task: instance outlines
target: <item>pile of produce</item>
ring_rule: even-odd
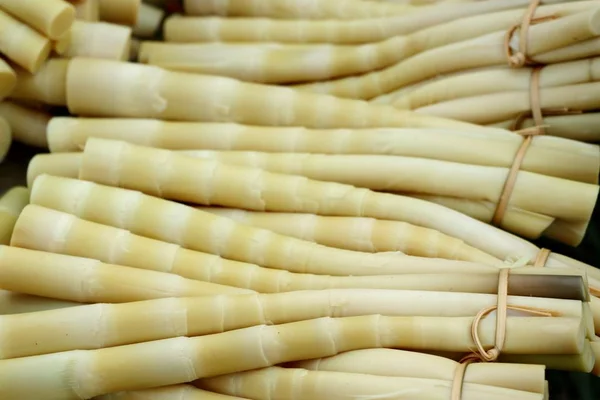
[[[600,270],[529,242],[543,236],[575,247],[583,240],[598,197],[600,164],[597,77],[600,73],[600,4],[596,1],[476,0],[416,1],[339,0],[198,0],[172,1],[109,0],[0,0],[0,109],[0,161],[14,140],[41,150],[28,164],[27,187],[13,187],[0,198],[0,396],[2,400],[159,399],[343,400],[348,399],[532,400],[549,398],[545,369],[600,373]]]

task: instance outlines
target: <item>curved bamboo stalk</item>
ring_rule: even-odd
[[[396,221],[386,221],[369,218],[345,217],[326,217],[313,214],[291,213],[255,212],[238,209],[233,209],[213,207],[197,207],[203,211],[226,217],[243,224],[270,230],[280,234],[319,243],[328,246],[366,252],[379,252],[400,251],[406,254],[427,257],[462,260],[500,266],[503,265],[501,261],[472,247],[457,239],[442,234],[436,231]]]
[[[433,229],[463,240],[467,243],[503,260],[511,256],[536,258],[538,249],[526,241],[449,209],[424,201],[407,197],[374,192],[342,184],[309,180],[304,177],[271,173],[260,170],[229,165],[207,160],[196,159],[165,150],[141,147],[121,142],[98,139],[90,139],[86,145],[89,161],[84,160],[80,173],[80,178],[142,191],[196,204],[215,205],[261,211],[304,212],[335,216],[362,216],[388,220],[398,220]],[[254,182],[261,182],[261,190],[257,190]],[[173,163],[167,170],[170,174],[164,174],[167,163]],[[162,184],[162,180],[169,181],[168,185]],[[158,158],[165,162],[155,163]],[[98,144],[90,146],[92,140]]]
[[[546,135],[561,137],[586,142],[591,142],[595,143],[600,142],[600,113],[596,112],[588,112],[588,113],[560,116],[547,116],[543,118],[546,125],[545,130]],[[507,129],[513,126],[514,120],[509,120],[489,125],[492,127]],[[535,125],[532,118],[526,118],[520,126],[524,129],[532,127]]]
[[[57,58],[51,58],[42,66],[36,74],[31,74],[24,70],[19,68],[15,68],[17,75],[17,81],[16,86],[10,96],[13,99],[37,101],[51,105],[62,106],[66,105],[66,77],[69,60]]]
[[[71,60],[67,75],[67,98],[69,111],[74,114],[92,116],[152,118],[189,121],[236,122],[259,125],[284,126],[303,126],[316,128],[389,126],[438,127],[480,130],[477,126],[399,110],[388,106],[375,106],[363,101],[341,99],[336,97],[298,91],[288,87],[253,84],[222,77],[167,71],[157,67],[109,60],[76,58]],[[105,76],[113,76],[112,80],[106,80]]]
[[[314,371],[332,371],[394,377],[407,377],[433,379],[448,381],[453,381],[456,369],[459,364],[453,360],[428,354],[392,349],[366,349],[347,352],[330,357],[291,363],[290,367],[307,369]],[[536,393],[544,393],[545,369],[542,365],[494,363],[473,363],[466,369],[463,381],[467,383],[474,383]]]
[[[177,275],[102,263],[96,260],[6,246],[2,245],[0,249],[0,288],[24,294],[82,303],[106,302],[111,303],[118,303],[169,297],[197,296],[219,294],[241,294],[254,292],[250,290],[200,281],[185,279]]]
[[[391,103],[396,107],[400,108],[415,109],[455,99],[472,97],[494,93],[520,91],[530,91],[532,68],[511,69],[503,68],[483,71],[468,72],[455,76],[438,80],[429,84],[419,87],[403,96],[397,98]],[[591,58],[549,65],[542,68],[539,74],[539,88],[548,88],[572,85],[592,82],[600,80],[600,57]]]
[[[516,117],[520,114],[531,110],[529,89],[525,91],[507,91],[445,101],[415,109],[416,112],[436,116],[455,119],[478,124],[488,124]],[[540,104],[542,109],[563,109],[589,111],[600,109],[600,81],[595,82],[544,88],[540,88]]]
[[[0,57],[0,101],[6,97],[14,90],[17,80],[15,72],[13,68],[9,65]]]
[[[526,0],[487,0],[459,6],[445,7],[443,12],[437,7],[422,11],[413,12],[407,16],[400,16],[351,20],[279,20],[260,18],[242,18],[190,17],[174,15],[166,19],[164,29],[165,40],[175,42],[204,42],[208,41],[235,42],[260,42],[269,41],[289,43],[310,43],[355,44],[375,42],[391,38],[395,36],[411,34],[415,47],[417,43],[437,46],[463,40],[499,30],[506,29],[522,20],[524,9],[530,2]],[[571,3],[543,6],[538,8],[536,16],[554,15],[561,17],[572,13],[591,9],[594,5],[594,1],[580,1]]]
[[[0,315],[3,316],[7,315],[29,313],[77,306],[81,305],[80,303],[64,301],[53,299],[23,294],[4,290],[0,290]]]
[[[354,77],[344,78],[323,82],[293,85],[294,88],[306,91],[331,94],[340,97],[368,99],[390,92],[403,86],[425,80],[435,76],[478,67],[505,65],[506,55],[504,50],[505,32],[501,31],[432,49],[419,54],[382,70]],[[595,10],[582,12],[533,26],[529,30],[528,54],[538,61],[538,55],[576,44],[600,36],[600,8]],[[555,62],[569,61],[571,58],[555,60]]]
[[[305,3],[299,3],[283,0],[230,0],[226,2],[220,1],[184,0],[184,10],[186,15],[207,15],[263,17],[290,19],[355,19],[386,16],[399,14],[404,15],[413,11],[414,7],[407,5],[379,3],[361,0],[345,0],[342,4],[335,0],[321,0],[317,2]]]
[[[190,385],[176,385],[144,390],[121,392],[94,397],[95,400],[171,400],[175,399],[180,400],[249,400],[239,397],[229,396],[211,392],[196,388]]]
[[[50,54],[52,47],[50,40],[31,28],[27,25],[1,10],[0,11],[0,37],[4,38],[0,43],[0,52],[8,58],[31,73],[35,73],[41,66]]]
[[[169,298],[114,304],[94,304],[23,314],[0,316],[6,335],[12,339],[2,346],[1,358],[6,359],[76,350],[96,349],[182,336],[201,336],[266,324],[280,324],[326,317],[352,317],[378,314],[400,317],[438,317],[450,318],[473,317],[482,309],[496,304],[496,295],[473,295],[460,293],[429,292],[386,290],[350,290],[344,289],[291,292],[278,294],[221,295],[213,296]],[[589,314],[583,315],[581,301],[518,297],[510,296],[510,305],[530,307],[536,305],[571,320],[584,319],[592,324]],[[407,306],[397,308],[390,305],[395,301],[423,303],[416,308]],[[33,324],[39,328],[34,331],[23,334]],[[405,375],[411,377],[428,378],[424,376]],[[461,303],[469,304],[461,309]],[[593,327],[590,336],[594,336]]]
[[[9,244],[16,221],[21,212],[29,202],[29,192],[28,188],[16,186],[9,190],[0,197],[0,244]]]
[[[153,147],[177,150],[244,150],[270,152],[299,152],[323,154],[367,154],[394,155],[450,161],[466,164],[511,167],[516,151],[523,141],[522,136],[504,131],[484,132],[470,132],[448,129],[381,128],[377,129],[332,129],[322,130],[293,127],[275,127],[255,126],[221,123],[175,122],[143,119],[85,118],[55,117],[50,122],[46,131],[51,152],[68,152],[81,151],[89,137],[112,139]],[[597,183],[600,166],[600,153],[597,146],[572,141],[543,136],[534,138],[522,164],[522,170],[584,182]]]
[[[270,172],[302,176],[319,181],[336,182],[381,191],[419,193],[497,202],[509,172],[508,168],[487,167],[416,158],[392,156],[344,155],[322,155],[299,153],[229,152],[205,151],[186,151],[179,153],[195,158],[260,169]],[[565,219],[571,221],[589,221],[594,210],[600,186],[525,172],[519,172],[519,176],[509,203],[514,207],[559,219]]]
[[[259,399],[278,398],[288,392],[296,400],[344,400],[351,396],[362,398],[393,398],[410,392],[412,400],[443,400],[451,396],[453,381],[419,378],[394,377],[327,371],[309,371],[302,369],[275,367],[268,368],[203,379],[195,383],[198,387],[228,395],[236,395]],[[466,400],[490,399],[497,400],[543,400],[543,394],[469,383],[464,383],[461,392],[461,399]]]
[[[46,128],[49,121],[52,117],[50,113],[21,105],[10,101],[0,102],[0,117],[2,117],[8,122],[11,127],[13,140],[29,145],[42,148],[47,148],[48,144],[46,138]]]
[[[1,0],[0,7],[20,20],[24,22],[50,39],[56,40],[68,32],[75,19],[75,7],[66,1],[58,0],[30,0],[26,1],[18,0]]]
[[[181,337],[98,350],[74,351],[0,361],[0,396],[7,400],[19,400],[27,398],[42,398],[51,391],[56,399],[74,400],[127,390],[135,390],[189,382],[193,380],[272,366],[286,362],[325,357],[348,351],[369,348],[397,348],[468,352],[473,345],[470,335],[471,318],[389,317],[375,315],[347,318],[325,318],[272,326],[261,325],[212,335],[191,338]],[[575,319],[554,317],[548,318],[508,317],[504,354],[581,354],[586,345],[581,322]],[[491,346],[494,340],[495,320],[487,317],[480,326],[480,337],[484,346]],[[540,340],[538,332],[552,330],[553,335]]]
[[[11,128],[9,124],[6,119],[0,116],[0,162],[2,162],[7,154],[10,148],[12,141],[12,135]]]

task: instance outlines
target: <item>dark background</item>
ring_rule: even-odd
[[[590,374],[553,371],[547,371],[547,378],[550,383],[550,400],[600,400],[600,379]],[[600,208],[597,204],[592,221],[582,243],[577,249],[547,240],[539,240],[535,242],[538,246],[547,248],[564,255],[572,257],[595,267],[600,268]],[[26,166],[30,158],[34,156],[38,151],[14,142],[6,159],[0,165],[0,194],[14,185],[26,185]]]

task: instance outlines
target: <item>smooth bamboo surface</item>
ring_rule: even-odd
[[[389,220],[398,220],[433,229],[462,240],[466,243],[500,259],[505,259],[512,256],[535,258],[538,250],[531,244],[510,234],[454,211],[432,203],[404,196],[373,192],[366,189],[335,183],[310,180],[304,177],[271,173],[262,170],[229,165],[212,160],[195,159],[166,150],[143,147],[120,142],[94,138],[87,142],[80,174],[80,178],[103,184],[124,187],[176,200],[203,205],[214,205],[258,211],[303,212],[334,216],[358,216]],[[257,191],[255,182],[260,182],[261,189]],[[159,164],[152,160],[164,160]]]
[[[114,117],[160,118],[170,120],[219,122],[234,122],[261,125],[318,127],[322,128],[387,126],[440,127],[462,129],[482,129],[473,125],[401,111],[389,106],[374,106],[364,102],[298,91],[291,88],[247,83],[228,78],[168,71],[152,66],[107,60],[81,58],[70,61],[67,77],[67,92],[68,108],[71,113],[78,115]],[[111,80],[104,79],[108,75],[113,76]]]
[[[43,297],[84,303],[103,302],[115,303],[169,297],[196,296],[215,294],[252,293],[248,290],[204,282],[185,279],[177,275],[101,263],[96,260],[37,251],[6,246],[0,246],[0,289]]]
[[[31,313],[39,311],[44,311],[77,306],[82,305],[79,303],[71,302],[23,294],[4,290],[0,290],[0,315],[2,316],[16,314]]]
[[[409,84],[416,83],[440,75],[479,67],[505,65],[507,60],[504,48],[505,30],[473,38],[426,51],[382,70],[358,76],[306,84],[293,85],[294,88],[314,92],[331,94],[340,97],[360,99],[370,99],[389,92]],[[528,31],[529,41],[528,54],[537,61],[539,55],[598,37],[600,33],[600,9],[582,12],[533,26]],[[568,53],[565,59],[556,59],[555,62],[568,61],[572,59]],[[468,53],[469,57],[461,56]]]
[[[95,397],[94,400],[171,400],[175,399],[180,400],[247,400],[240,397],[229,396],[211,392],[196,388],[190,385],[182,385],[184,384],[151,389],[114,393]]]
[[[0,197],[0,245],[8,245],[10,242],[14,227],[21,212],[29,202],[29,192],[28,188],[16,186],[9,190]]]
[[[50,39],[56,40],[64,35],[71,27],[75,18],[75,7],[66,1],[60,0],[0,0],[0,8],[11,14],[20,20],[26,23]]]
[[[299,152],[325,154],[347,154],[396,155],[456,162],[465,164],[510,167],[517,151],[523,140],[522,136],[502,130],[479,132],[443,128],[439,129],[385,128],[373,129],[327,129],[323,130],[292,127],[253,126],[225,123],[177,122],[144,119],[54,117],[48,127],[48,137],[50,152],[66,152],[81,151],[89,137],[121,140],[135,144],[175,150],[228,150],[274,152]],[[600,153],[597,146],[545,136],[534,138],[523,161],[521,170],[583,182],[597,183],[600,166]]]
[[[129,26],[135,26],[142,2],[141,0],[98,0],[99,12],[99,16],[102,21]]]
[[[68,58],[83,57],[116,60],[129,60],[130,42],[132,31],[130,27],[120,25],[112,23],[100,22],[90,22],[77,20],[73,25],[71,32],[71,43],[69,47],[63,55]]]
[[[31,73],[35,73],[41,66],[48,57],[51,51],[52,47],[50,40],[31,28],[0,9],[0,37],[4,38],[0,43],[0,52],[9,59],[25,69]]]
[[[462,293],[451,293],[386,290],[320,290],[316,291],[301,291],[271,295],[255,295],[209,296],[178,298],[169,298],[117,304],[95,304],[22,314],[0,316],[5,331],[6,345],[0,347],[2,359],[14,358],[73,350],[80,350],[104,348],[181,336],[200,336],[267,324],[280,324],[326,317],[342,317],[365,316],[377,314],[399,317],[437,317],[452,318],[473,317],[482,309],[496,304],[496,296],[478,297]],[[509,301],[512,306],[526,306],[553,312],[563,320],[583,320],[586,325],[592,323],[590,314],[583,315],[580,301],[519,297],[510,297]],[[403,307],[393,307],[395,300],[408,305]],[[429,378],[433,376],[403,375],[398,376]],[[409,307],[411,301],[418,303],[418,307]],[[593,328],[585,336],[594,337]],[[37,330],[27,330],[34,323]],[[445,379],[435,375],[435,379]],[[522,381],[516,380],[518,386]]]
[[[5,157],[8,152],[12,142],[12,135],[11,128],[9,124],[6,119],[0,116],[0,162],[4,160]]]
[[[326,358],[296,362],[290,365],[295,368],[301,368],[316,371],[332,371],[394,377],[406,377],[435,379],[447,381],[453,381],[456,368],[460,365],[452,360],[427,354],[393,349],[368,349],[348,352]],[[465,372],[463,382],[500,387],[536,393],[544,393],[545,369],[542,365],[494,363],[473,363],[468,366]]]
[[[321,181],[336,182],[381,191],[419,193],[497,202],[500,196],[509,172],[508,168],[487,167],[395,156],[343,155],[321,155],[301,153],[229,152],[213,151],[187,151],[180,153],[196,158],[217,161],[228,164],[261,169],[269,172],[302,176]],[[570,221],[589,221],[595,206],[600,186],[526,172],[520,172],[508,205],[528,211]]]
[[[13,90],[16,84],[17,80],[16,75],[14,69],[1,58],[0,59],[0,101],[9,95]]]
[[[546,135],[561,137],[579,141],[596,143],[600,142],[600,113],[596,112],[591,112],[587,113],[561,116],[544,116],[545,129]],[[509,120],[489,125],[493,127],[508,129],[513,126],[514,120]],[[535,125],[532,118],[526,118],[520,126],[524,129],[532,127]]]
[[[76,11],[76,19],[79,20],[91,22],[96,22],[100,20],[100,15],[99,0],[81,0],[74,4]]]
[[[42,66],[36,74],[31,74],[24,70],[19,68],[15,69],[17,73],[17,81],[16,86],[10,96],[13,99],[37,101],[49,105],[62,106],[66,105],[66,77],[69,60],[57,58],[51,58]]]
[[[0,117],[2,117],[8,122],[11,127],[12,132],[12,136],[14,140],[28,145],[43,148],[47,148],[48,144],[46,138],[46,128],[49,121],[52,116],[50,113],[40,110],[28,107],[9,101],[0,102]]]
[[[156,33],[160,31],[163,19],[165,16],[165,11],[161,8],[145,3],[141,3],[139,9],[136,23],[133,29],[133,35],[139,38],[148,38],[153,37]]]
[[[65,352],[0,361],[0,396],[7,400],[31,398],[43,398],[44,394],[52,392],[55,399],[77,400],[120,391],[144,389],[188,382],[198,379],[267,367],[287,362],[326,357],[348,351],[369,348],[397,348],[468,352],[473,345],[469,331],[473,318],[387,317],[374,315],[343,318],[324,318],[272,326],[261,325],[212,335],[190,338],[182,337],[96,350]],[[580,354],[584,349],[585,341],[582,327],[578,320],[564,318],[508,317],[504,354]],[[495,320],[487,317],[480,326],[480,336],[484,346],[490,346],[494,340]],[[554,333],[540,340],[539,331],[550,331]]]
[[[68,32],[52,43],[53,49],[54,52],[58,55],[64,55],[67,51],[71,45],[72,41],[71,29]]]
[[[419,378],[391,377],[331,371],[308,371],[303,369],[272,367],[269,368],[203,379],[194,384],[199,387],[224,394],[243,396],[253,398],[280,398],[289,393],[292,398],[299,400],[343,400],[355,396],[359,398],[396,398],[405,393],[411,393],[411,400],[444,400],[450,398],[453,384],[451,381]],[[493,399],[498,400],[543,400],[543,394],[469,383],[462,383],[461,400]]]

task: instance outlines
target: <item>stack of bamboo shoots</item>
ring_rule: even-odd
[[[185,4],[186,14],[170,16],[165,23],[165,42],[143,42],[138,61],[174,70],[228,76],[252,82],[290,84],[297,89],[336,95],[341,97],[367,99],[417,111],[481,124],[511,127],[519,115],[531,111],[529,92],[532,68],[507,68],[509,58],[526,42],[527,59],[543,67],[540,82],[541,107],[545,110],[569,110],[578,112],[559,116],[549,113],[547,134],[594,142],[600,141],[599,117],[600,101],[595,58],[600,55],[600,9],[597,1],[541,1],[533,14],[533,25],[522,32],[510,28],[522,22],[530,0],[445,2],[418,6],[389,2],[344,1],[344,8],[335,0],[320,2],[311,7],[282,6],[280,0],[263,1],[255,0],[220,3],[188,0]],[[533,123],[525,117],[521,126],[526,127]]]

